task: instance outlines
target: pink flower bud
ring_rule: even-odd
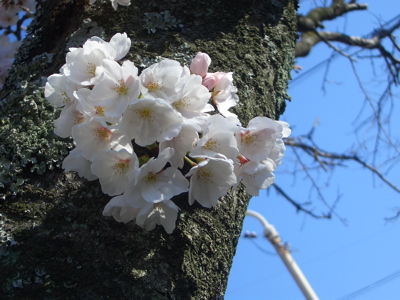
[[[213,89],[224,80],[229,80],[229,77],[230,79],[232,73],[216,72],[212,73],[206,73],[206,74],[203,78],[202,85],[203,85],[209,89],[210,92]]]
[[[210,91],[215,87],[216,83],[214,76],[215,73],[207,73],[205,77],[203,77],[202,84],[204,86]]]
[[[191,65],[190,66],[190,71],[194,74],[202,76],[200,77],[205,77],[207,74],[208,68],[211,62],[211,58],[205,53],[199,52],[192,61]]]

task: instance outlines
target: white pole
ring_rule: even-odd
[[[269,223],[262,215],[254,211],[248,210],[246,213],[246,215],[254,217],[259,220],[262,224],[264,228],[264,236],[269,240],[276,250],[299,287],[307,300],[320,300],[317,296],[300,269],[292,257],[290,253],[283,244],[281,239],[279,235],[274,226]]]

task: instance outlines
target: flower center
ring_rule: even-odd
[[[147,88],[149,92],[153,92],[160,89],[161,87],[161,85],[159,83],[155,82],[150,82],[147,86]]]
[[[96,129],[96,134],[99,139],[103,141],[105,141],[109,140],[112,134],[111,130],[108,129],[102,126]]]
[[[66,92],[64,92],[60,94],[59,97],[64,105],[69,104],[67,103],[71,102],[71,100],[68,96]]]
[[[96,65],[95,65],[92,63],[88,63],[86,68],[88,73],[89,74],[93,76],[95,76]]]
[[[146,119],[152,119],[152,112],[150,108],[144,108],[142,109],[137,111],[137,114],[141,117],[139,118]]]
[[[153,183],[157,181],[158,175],[151,172],[149,173],[148,173],[146,177],[144,179],[145,183]]]
[[[104,107],[102,106],[95,106],[95,114],[100,116],[104,116],[105,115],[104,112]]]
[[[208,139],[206,143],[205,143],[203,147],[209,150],[214,150],[216,145],[218,144],[217,141],[213,140],[215,139],[209,138],[211,139]]]
[[[115,88],[113,88],[114,91],[121,95],[127,95],[128,93],[128,88],[126,86],[125,82],[123,80],[119,80],[119,84],[117,84]]]
[[[186,97],[182,98],[180,100],[176,101],[173,103],[172,104],[173,107],[178,110],[182,108],[187,108],[189,106],[188,102],[188,98]]]
[[[77,111],[76,111],[73,116],[74,124],[79,124],[84,122],[84,115]]]
[[[124,159],[126,160],[120,159],[114,166],[114,174],[126,174],[127,171],[129,166],[130,160],[131,159]]]
[[[208,183],[212,183],[213,174],[209,171],[202,169],[200,170],[199,171],[199,176],[204,182]]]
[[[241,133],[241,139],[242,143],[244,143],[248,145],[250,145],[254,143],[257,137],[257,134],[250,134],[250,132],[248,131],[245,133]]]

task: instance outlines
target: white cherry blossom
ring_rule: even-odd
[[[102,39],[98,37],[93,37],[88,40],[90,41],[100,43],[102,47],[104,47],[105,51],[108,55],[108,58],[117,61],[123,59],[127,54],[131,46],[131,40],[128,38],[126,33],[120,34],[122,33],[116,33],[110,40],[110,42],[107,42]]]
[[[54,133],[62,138],[66,138],[72,136],[72,129],[75,125],[80,124],[85,122],[89,122],[90,116],[83,113],[77,109],[78,101],[73,101],[64,106],[61,111],[59,118],[54,121]]]
[[[149,145],[155,142],[162,142],[168,140],[170,140],[178,135],[182,127],[182,118],[172,107],[172,106],[162,99],[143,98],[128,106],[128,107],[123,115],[121,123],[121,128],[127,135],[130,139],[135,139],[135,143],[141,146]]]
[[[61,68],[61,72],[70,80],[78,84],[86,86],[94,84],[96,78],[95,73],[97,66],[101,65],[103,59],[107,58],[106,53],[99,48],[92,49],[89,51],[82,48],[75,48],[70,50],[67,54],[66,60],[66,64]]]
[[[131,45],[131,41],[128,37],[126,33],[117,33],[111,38],[109,43],[115,50],[115,55],[114,60],[120,60],[124,58],[126,56],[130,49]],[[130,1],[121,0],[120,2],[122,2],[129,3],[126,5],[130,5]],[[120,3],[120,6],[124,4]]]
[[[110,150],[119,143],[128,144],[128,142],[124,138],[119,130],[106,124],[106,122],[96,119],[92,119],[91,121],[78,124],[72,128],[72,136],[75,142],[77,147],[81,150],[84,157],[92,161],[98,152]],[[122,139],[124,142],[119,141]]]
[[[259,196],[259,190],[268,188],[274,181],[275,175],[274,177],[273,171],[275,171],[276,166],[272,159],[268,159],[260,162],[249,161],[239,167],[238,181],[242,180],[245,186],[248,193],[253,196]]]
[[[102,63],[96,70],[97,83],[91,92],[91,97],[108,109],[105,110],[105,115],[110,117],[117,118],[121,116],[131,102],[136,101],[140,92],[138,76],[137,77],[138,70],[131,61],[126,61],[121,65],[112,60],[104,59]]]
[[[116,221],[120,222],[127,223],[135,219],[139,209],[135,208],[134,208],[127,203],[124,195],[120,195],[115,197],[114,197],[108,202],[103,211],[103,216],[113,216]]]
[[[91,168],[91,166],[92,162],[84,157],[81,152],[79,148],[74,148],[63,161],[62,168],[66,171],[64,172],[69,172],[73,171],[78,172],[79,176],[84,178],[90,181],[96,180],[98,177],[92,173]]]
[[[219,198],[225,195],[229,189],[237,183],[237,179],[234,170],[233,162],[222,155],[219,157],[210,157],[202,161],[192,168],[185,177],[190,177],[189,204],[193,204],[195,200],[203,206],[208,208],[217,205]]]
[[[56,107],[62,107],[75,100],[74,92],[80,88],[81,86],[72,81],[68,80],[66,76],[61,74],[54,74],[49,76],[46,83],[45,88],[45,92],[44,92],[46,99]]]
[[[184,165],[184,157],[187,153],[191,151],[195,143],[198,141],[199,137],[198,133],[199,131],[199,127],[188,124],[183,124],[181,130],[178,135],[170,140],[167,140],[159,144],[160,151],[170,147],[175,150],[174,154],[172,156],[169,161],[172,167],[177,168],[182,168]]]
[[[117,34],[111,39],[113,43],[108,43],[97,37],[93,37],[85,42],[82,48],[70,48],[66,58],[66,64],[61,68],[61,72],[66,75],[68,79],[84,86],[95,84],[96,78],[96,68],[101,65],[104,59],[110,59],[115,60],[121,58],[126,55],[126,53],[130,46],[130,40],[125,35]],[[113,48],[125,43],[122,49]]]
[[[177,101],[177,92],[183,87],[180,81],[182,77],[188,76],[191,73],[187,67],[182,67],[177,61],[165,59],[160,62],[152,65],[144,70],[140,75],[140,79],[142,87],[142,93],[144,97],[148,97],[161,98],[165,100],[170,103]]]
[[[275,142],[274,146],[269,156],[270,159],[274,161],[275,165],[278,166],[282,163],[282,159],[284,155],[286,148],[283,140],[281,139],[277,139]]]
[[[181,172],[174,168],[170,167],[164,169],[165,166],[174,153],[174,149],[170,148],[167,148],[160,152],[157,158],[152,158],[137,171],[133,174],[130,174],[131,178],[129,186],[125,193],[128,202],[134,207],[142,207],[145,203],[143,202],[154,203],[158,203],[170,199],[175,196],[188,191],[188,180],[183,176]]]
[[[206,129],[203,133],[202,138],[198,141],[197,145],[193,148],[189,155],[192,156],[202,155],[211,156],[217,156],[222,154],[233,160],[239,155],[239,151],[237,146],[237,142],[234,134],[238,129],[237,125],[229,120],[218,114],[209,117],[208,122]]]
[[[162,225],[167,233],[171,234],[175,228],[176,218],[177,220],[177,214],[179,210],[178,206],[174,204],[171,200],[166,200],[159,203],[153,204],[149,204],[139,209],[137,215],[136,220],[136,224],[144,228],[148,231],[153,230],[156,225]]]
[[[99,179],[103,193],[113,196],[123,193],[126,189],[128,182],[128,173],[137,172],[139,166],[138,159],[135,152],[130,152],[123,148],[119,150],[111,150],[100,152],[94,157],[91,167],[92,173],[96,175]]]
[[[117,119],[119,119],[126,109],[128,105],[134,101],[136,101],[140,91],[137,75],[137,69],[131,62],[127,61],[121,66],[116,62],[105,58],[101,66],[97,67],[96,72],[98,75],[98,82],[92,90],[85,88],[80,89],[73,94],[78,99],[80,104],[78,108],[82,113],[86,113],[93,117],[97,117],[106,118],[108,122],[115,123]]]
[[[114,118],[109,116],[119,116],[115,112],[114,106],[110,105],[106,105],[110,103],[100,101],[92,96],[91,90],[87,88],[82,88],[73,94],[77,98],[77,102],[76,109],[83,115],[88,116],[91,118],[95,118],[98,120],[102,120],[111,124],[115,124],[119,122],[119,117]]]
[[[233,115],[233,113],[229,111],[230,108],[236,106],[239,100],[237,94],[237,88],[233,84],[233,79],[232,72],[227,73],[221,72],[217,72],[210,75],[213,77],[214,83],[212,90],[212,96],[213,102],[217,107],[219,112],[226,117]]]
[[[176,95],[169,100],[177,111],[182,114],[185,123],[195,124],[203,127],[205,123],[210,115],[206,112],[211,112],[215,110],[212,105],[208,103],[210,99],[211,94],[206,87],[202,85],[202,80],[200,76],[192,74],[193,75],[185,76],[180,79],[179,87],[177,90]]]
[[[270,156],[278,139],[286,137],[291,133],[287,123],[279,121],[275,121],[265,117],[256,117],[249,121],[247,128],[241,130],[241,132],[236,135],[240,152],[244,156],[249,160],[258,161],[264,160]]]

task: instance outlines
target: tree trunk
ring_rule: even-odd
[[[234,82],[239,91],[240,103],[235,109],[244,126],[254,116],[267,116],[276,119],[284,111],[287,85],[293,63],[296,34],[296,0],[247,1],[241,0],[187,1],[132,1],[131,5],[113,10],[109,1],[98,1],[91,7],[81,0],[42,1],[38,1],[37,16],[31,26],[0,97],[1,138],[0,153],[0,191],[2,195],[0,213],[1,250],[0,255],[0,299],[222,299],[239,236],[249,197],[241,186],[219,201],[219,205],[208,210],[196,204],[188,206],[187,193],[173,199],[181,208],[175,231],[169,235],[160,227],[148,232],[132,223],[123,224],[102,216],[103,208],[110,198],[101,192],[99,182],[87,182],[70,173],[66,175],[60,168],[63,159],[72,147],[71,140],[60,139],[53,134],[53,122],[58,113],[43,97],[44,78],[57,72],[64,63],[68,47],[81,47],[85,40],[95,35],[107,40],[117,32],[126,32],[132,40],[132,46],[127,58],[140,67],[158,56],[188,61],[199,51],[208,53],[212,59],[211,71],[234,71]],[[153,13],[153,19],[165,16],[159,23],[145,20],[145,13]],[[165,10],[173,17],[166,18]]]

